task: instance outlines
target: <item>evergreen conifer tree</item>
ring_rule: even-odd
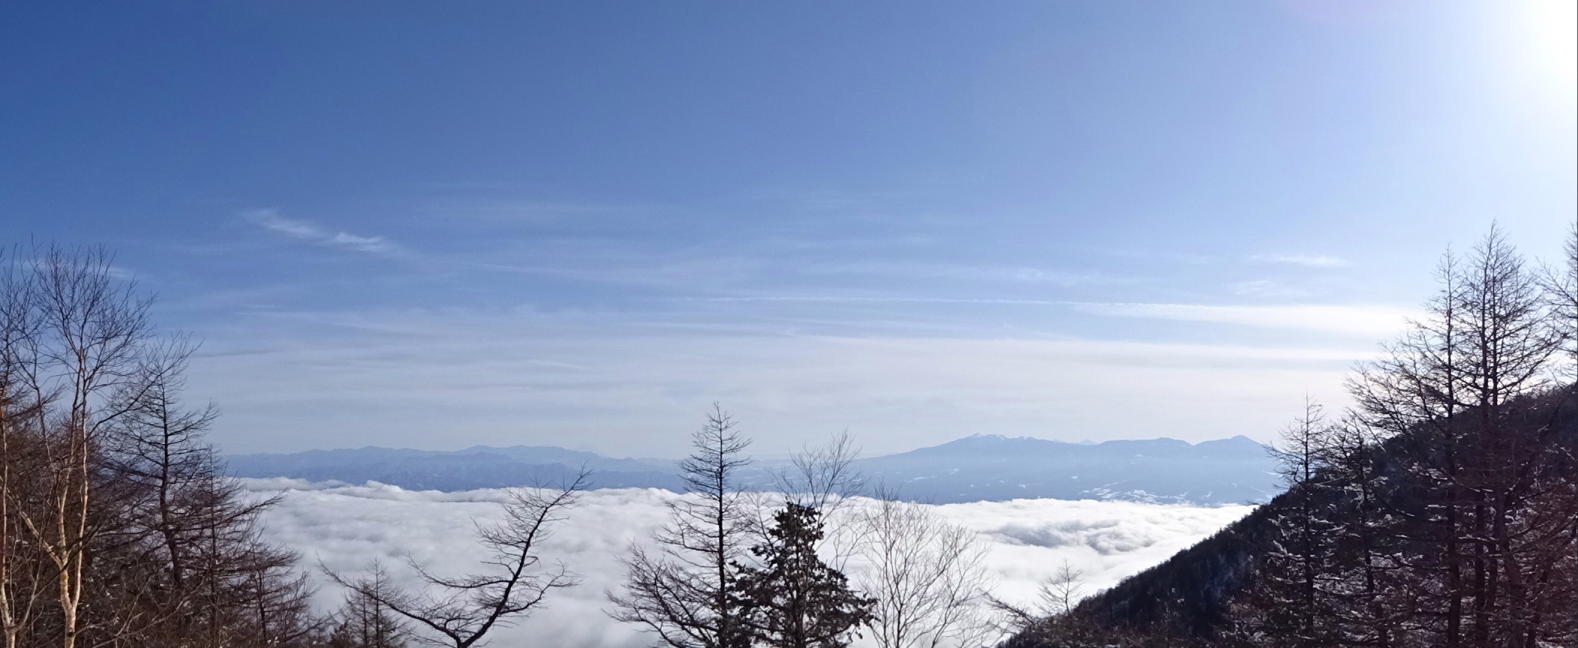
[[[815,551],[823,535],[823,524],[817,509],[790,502],[778,513],[765,541],[751,550],[761,563],[759,567],[736,565],[738,596],[746,620],[761,643],[776,648],[839,648],[848,645],[857,627],[870,620],[874,600],[851,590],[843,574],[822,561]]]

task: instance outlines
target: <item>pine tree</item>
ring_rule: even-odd
[[[758,567],[736,565],[739,601],[747,624],[751,626],[758,640],[775,648],[834,648],[848,645],[857,626],[871,620],[874,601],[853,591],[842,573],[824,563],[817,555],[816,548],[823,535],[823,526],[818,509],[790,502],[779,512],[765,542],[753,548],[752,552],[761,563]]]

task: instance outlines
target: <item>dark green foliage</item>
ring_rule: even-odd
[[[870,620],[874,601],[851,590],[843,574],[826,564],[817,556],[816,548],[823,535],[823,524],[817,509],[790,502],[775,517],[775,523],[764,542],[751,550],[762,565],[755,567],[737,565],[737,599],[758,641],[773,648],[834,648],[848,645],[857,627]]]

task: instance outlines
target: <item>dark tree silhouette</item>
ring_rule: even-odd
[[[419,637],[431,644],[467,648],[479,645],[492,629],[512,623],[536,610],[552,592],[579,584],[578,578],[563,563],[549,564],[541,557],[541,544],[579,499],[590,475],[584,470],[566,483],[553,489],[534,488],[514,491],[505,506],[505,520],[495,525],[478,527],[478,535],[484,548],[484,571],[461,577],[447,577],[434,574],[413,560],[410,565],[428,585],[422,592],[408,592],[386,587],[375,568],[373,575],[353,581],[325,568],[332,580],[373,603],[407,619],[427,635]]]
[[[816,549],[823,536],[823,526],[817,509],[790,502],[778,513],[765,541],[752,549],[760,566],[738,566],[740,607],[745,611],[744,617],[758,641],[775,648],[831,648],[847,646],[857,627],[871,620],[874,601],[853,591],[842,573],[829,566],[818,557]]]
[[[308,606],[306,582],[294,571],[295,555],[262,542],[255,521],[271,501],[252,496],[225,475],[205,437],[215,411],[180,403],[185,363],[192,347],[180,337],[161,336],[149,322],[150,299],[116,269],[107,250],[39,245],[19,250],[0,269],[0,633],[7,648],[43,646],[83,647],[180,646],[191,648],[301,647],[313,640],[319,625]]]
[[[1296,425],[1284,454],[1289,490],[1212,538],[1076,607],[1075,614],[1123,634],[1133,631],[1173,635],[1173,645],[1245,646],[1359,646],[1381,648],[1462,648],[1578,646],[1578,455],[1578,403],[1571,346],[1578,333],[1573,296],[1578,277],[1578,237],[1568,242],[1566,269],[1533,273],[1496,227],[1464,257],[1447,254],[1438,268],[1439,289],[1420,318],[1376,359],[1362,364],[1347,384],[1355,406],[1331,426]],[[1016,645],[1064,645],[1027,632]],[[1133,645],[1113,638],[1103,645]]]
[[[751,637],[735,605],[735,583],[731,563],[743,556],[745,543],[752,534],[751,505],[738,490],[737,473],[750,462],[744,453],[749,443],[730,416],[715,404],[706,424],[692,436],[693,454],[680,464],[687,495],[671,503],[669,522],[655,537],[660,548],[654,553],[633,544],[625,563],[629,574],[623,592],[609,594],[613,619],[642,626],[663,644],[675,648],[746,648]]]
[[[338,624],[329,639],[327,648],[404,648],[409,632],[408,625],[379,601],[395,595],[386,570],[380,562],[374,559],[368,574],[362,580],[370,594],[354,589],[347,592],[346,599],[338,615]]]

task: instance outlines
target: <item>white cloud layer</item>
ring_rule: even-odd
[[[1011,601],[1030,602],[1039,583],[1067,559],[1087,574],[1089,593],[1161,561],[1251,511],[1249,506],[1215,508],[1045,499],[932,506],[944,518],[976,532],[988,548],[986,563],[996,594]],[[415,582],[403,563],[407,554],[442,574],[461,574],[475,567],[472,520],[487,522],[498,519],[506,491],[486,490],[451,493],[408,491],[385,485],[308,484],[295,479],[244,480],[254,492],[282,495],[281,502],[264,517],[266,537],[300,552],[307,566],[321,560],[325,566],[350,575],[376,557],[390,567],[399,583]],[[545,558],[564,560],[584,578],[579,587],[557,593],[544,610],[518,625],[498,631],[491,646],[552,645],[567,648],[632,648],[649,645],[651,639],[606,617],[604,592],[619,586],[624,575],[618,559],[631,542],[646,543],[666,515],[665,503],[679,495],[647,488],[590,491],[545,546]],[[325,610],[336,608],[343,593],[318,572],[310,575],[320,587],[314,601]]]

